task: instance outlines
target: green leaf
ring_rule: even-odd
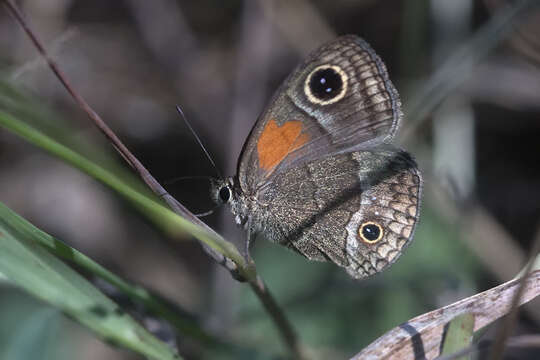
[[[0,209],[0,272],[11,282],[36,297],[60,309],[75,320],[92,330],[106,341],[125,347],[152,359],[179,359],[178,355],[168,346],[153,336],[90,283],[77,273],[44,249],[35,238],[40,234],[21,230],[20,224],[10,211],[3,205]]]
[[[474,315],[470,313],[465,313],[455,317],[448,325],[447,331],[443,343],[443,347],[440,355],[446,355],[454,353],[470,346],[472,341],[475,321]],[[465,360],[471,358],[467,355],[455,358],[458,360]]]

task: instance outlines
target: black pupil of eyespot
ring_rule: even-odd
[[[230,196],[230,191],[228,187],[222,187],[219,192],[219,196],[220,198],[223,202],[227,202],[229,200]]]
[[[374,224],[368,224],[362,227],[362,235],[368,240],[372,241],[378,239],[380,235],[380,228]]]
[[[329,100],[337,96],[340,92],[342,88],[343,84],[341,76],[334,69],[330,68],[322,69],[317,71],[312,75],[310,80],[309,85],[311,91],[314,96],[321,100]]]

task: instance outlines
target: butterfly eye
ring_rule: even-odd
[[[323,65],[315,68],[307,77],[304,86],[304,92],[310,102],[320,105],[326,105],[334,103],[342,99],[346,93],[348,81],[348,77],[344,71],[340,67],[333,65]]]
[[[377,223],[373,222],[365,222],[360,226],[358,231],[359,235],[363,241],[369,244],[374,244],[381,240],[384,232],[382,226]]]
[[[219,191],[219,196],[220,200],[224,203],[226,203],[229,201],[231,194],[231,192],[228,186],[223,186]]]

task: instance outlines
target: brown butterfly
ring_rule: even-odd
[[[214,183],[212,193],[216,202],[229,204],[237,222],[248,230],[248,242],[258,234],[262,234],[269,240],[284,245],[312,260],[331,261],[344,268],[354,278],[363,278],[382,271],[395,261],[411,241],[418,218],[422,184],[422,178],[415,162],[408,153],[391,145],[402,118],[401,105],[398,93],[390,81],[384,64],[369,45],[359,37],[348,35],[327,43],[308,56],[283,83],[255,124],[244,146],[238,162],[237,175]]]

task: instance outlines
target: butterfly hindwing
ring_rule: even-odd
[[[269,205],[259,223],[265,224],[264,233],[272,240],[287,246],[312,260],[331,261],[345,268],[353,277],[362,278],[380,271],[395,261],[412,238],[418,217],[418,203],[421,191],[421,178],[415,163],[406,152],[384,146],[368,150],[337,155],[303,164],[276,175],[271,185],[265,188],[260,201]]]

